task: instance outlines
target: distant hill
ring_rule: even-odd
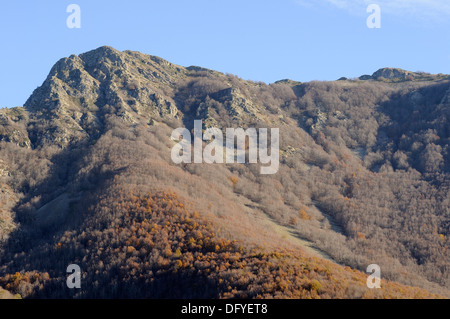
[[[396,68],[382,68],[375,72],[371,75],[364,75],[358,78],[361,80],[372,80],[388,82],[395,82],[418,81],[430,81],[449,80],[450,76],[443,74],[438,74],[436,75],[423,72],[411,72]]]
[[[236,76],[198,67],[178,66],[160,58],[132,51],[120,52],[110,47],[101,47],[92,51],[58,60],[42,85],[33,92],[23,107],[0,110],[0,287],[26,298],[343,298],[427,298],[450,297],[450,161],[450,76],[386,68],[358,79],[343,78],[330,82],[282,80],[272,84],[242,80]],[[181,126],[192,130],[195,118],[203,120],[203,128],[280,128],[280,168],[275,175],[260,175],[260,164],[174,164],[171,158],[172,130]],[[79,264],[86,285],[74,292],[65,286],[66,267],[70,264]],[[381,265],[382,289],[372,290],[366,287],[366,269],[369,264]]]

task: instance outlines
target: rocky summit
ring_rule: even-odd
[[[359,78],[342,77],[338,81],[304,82],[287,79],[270,84],[244,80],[236,76],[196,66],[178,66],[158,57],[132,51],[122,52],[106,46],[58,60],[41,86],[33,92],[23,107],[0,109],[0,289],[4,295],[28,298],[403,298],[427,298],[450,297],[450,122],[450,76],[385,68]],[[279,128],[280,167],[276,174],[260,175],[260,163],[226,163],[222,164],[190,163],[174,164],[170,153],[176,142],[170,137],[175,128],[193,129],[194,120],[202,120],[203,128]],[[80,265],[85,283],[76,293],[64,288],[69,264]],[[383,289],[368,289],[366,269],[371,264],[380,265]]]

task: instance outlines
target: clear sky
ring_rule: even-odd
[[[287,78],[300,81],[321,80],[335,80],[342,76],[353,77],[372,73],[382,67],[397,67],[413,71],[450,74],[450,0],[194,0],[128,0],[124,1],[108,0],[57,0],[19,1],[3,0],[0,5],[0,107],[21,106],[36,87],[42,84],[54,63],[63,57],[88,51],[106,44],[120,50],[133,50],[161,57],[181,66],[196,65],[235,74],[245,79],[263,81],[268,83]],[[370,3],[380,4],[381,12],[381,29],[368,29],[366,22],[370,14],[365,11]],[[67,28],[67,6],[73,3],[81,7],[81,29]]]

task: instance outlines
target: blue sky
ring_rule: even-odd
[[[242,78],[270,83],[285,78],[301,81],[320,80],[335,80],[341,76],[354,77],[372,73],[382,67],[398,67],[413,71],[450,74],[450,0],[264,0],[172,0],[158,1],[130,0],[124,1],[40,0],[36,1],[2,1],[0,8],[0,107],[21,106],[36,87],[42,84],[54,63],[63,57],[88,51],[103,45],[109,45],[119,50],[134,50],[164,58],[173,63],[184,66],[197,65],[238,75]],[[372,3],[379,4],[381,9],[381,29],[369,29],[366,24],[367,16],[366,7]],[[73,3],[81,7],[81,29],[68,29],[66,7]]]

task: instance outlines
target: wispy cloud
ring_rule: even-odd
[[[366,9],[369,4],[379,4],[383,13],[399,16],[412,17],[419,19],[433,19],[437,18],[440,19],[445,18],[450,19],[450,0],[296,0],[300,5],[309,6],[326,5],[335,7],[350,12],[351,14],[364,15],[366,14]]]

